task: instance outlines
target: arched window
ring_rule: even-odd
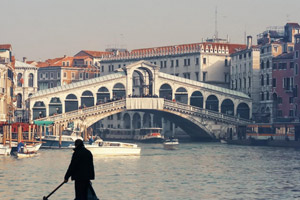
[[[261,84],[263,87],[264,83],[264,75],[261,75]]]

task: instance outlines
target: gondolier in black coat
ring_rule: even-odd
[[[88,188],[90,184],[90,180],[93,180],[95,177],[93,161],[93,156],[91,152],[87,149],[85,148],[82,140],[78,139],[75,142],[75,146],[74,151],[71,162],[66,173],[64,178],[64,182],[68,182],[68,180],[71,176],[71,180],[75,180],[75,200],[87,200],[87,194]]]

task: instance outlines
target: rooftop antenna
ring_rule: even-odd
[[[218,16],[217,5],[215,8],[215,39],[219,38],[218,37],[217,23],[217,14]]]

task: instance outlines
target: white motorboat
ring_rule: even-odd
[[[0,144],[0,155],[6,155],[4,156],[9,155],[10,155],[11,151],[11,147],[8,146],[10,145],[6,145]]]
[[[164,148],[164,149],[171,150],[175,150],[179,148],[179,144],[178,139],[172,138],[173,139],[169,139],[165,140],[163,144]]]
[[[15,154],[18,158],[31,157],[35,156],[37,155],[37,151],[39,150],[42,145],[42,143],[38,143],[34,144],[26,145],[23,147],[22,146],[20,151],[16,151]]]
[[[84,140],[83,139],[79,134],[78,132],[68,130],[64,130],[61,136],[57,135],[46,135],[42,137],[42,148],[70,148],[70,146],[74,145],[74,142],[78,139]],[[36,139],[39,140],[39,139],[40,138]]]
[[[96,140],[94,143],[90,144],[85,144],[85,146],[88,150],[92,151],[91,152],[94,156],[96,155],[115,156],[129,156],[140,155],[141,149],[137,144],[128,143],[109,141],[104,141],[100,139],[101,140]]]

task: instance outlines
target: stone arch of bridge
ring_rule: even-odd
[[[91,126],[100,120],[112,115],[122,112],[127,111],[145,112],[146,111],[150,113],[154,114],[154,116],[161,116],[166,118],[172,122],[175,123],[183,130],[189,135],[194,138],[199,138],[207,140],[208,139],[215,139],[215,136],[213,132],[212,132],[207,128],[205,126],[204,122],[200,120],[197,120],[187,114],[180,113],[176,111],[157,110],[133,109],[128,109],[122,108],[124,109],[113,110],[109,112],[98,114],[88,116],[83,119],[77,121],[75,124],[81,123],[86,125],[86,127],[90,127]],[[131,121],[135,121],[137,122],[135,125],[133,122],[131,126],[131,124],[129,125],[133,128],[140,128],[141,126],[140,121],[141,123],[141,116],[137,113],[134,113],[139,115],[140,116],[133,116],[133,120]],[[128,117],[127,115],[128,120],[130,119],[129,115]]]

